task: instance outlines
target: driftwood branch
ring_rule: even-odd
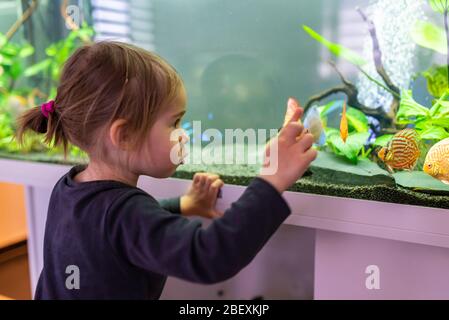
[[[342,85],[343,86],[337,86],[326,90],[320,93],[310,97],[306,104],[305,103],[304,112],[305,114],[307,111],[314,103],[319,102],[332,95],[339,93],[343,93],[347,95],[348,95],[348,91],[349,91],[346,86]]]
[[[358,99],[358,90],[354,84],[353,84],[344,77],[333,62],[329,62],[333,68],[337,73],[342,81],[342,85],[334,87],[311,97],[305,106],[305,111],[314,104],[336,93],[344,93],[347,97],[347,101],[350,106],[360,110],[364,113],[377,119],[383,128],[382,131],[396,130],[396,114],[400,104],[400,90],[393,82],[385,70],[382,60],[382,52],[379,43],[375,26],[372,20],[371,21],[359,7],[357,10],[364,20],[368,25],[368,29],[373,43],[373,58],[375,66],[377,72],[386,85],[384,86],[379,83],[377,83],[393,95],[393,101],[388,112],[383,109],[383,107],[373,108],[363,105]],[[366,73],[365,75],[369,77]]]
[[[347,97],[347,102],[350,106],[360,110],[367,115],[372,116],[376,118],[380,121],[387,116],[385,112],[382,107],[376,108],[371,108],[360,103],[358,99],[358,90],[356,86],[347,79],[346,79],[338,68],[333,61],[329,61],[329,63],[333,68],[339,76],[342,82],[342,85],[331,88],[311,97],[307,102],[305,106],[305,112],[315,103],[325,99],[330,96],[339,93],[344,93]]]
[[[36,9],[38,5],[38,1],[36,0],[32,0],[30,5],[29,6],[22,15],[11,27],[7,32],[5,36],[7,40],[10,40],[21,26],[28,20]]]

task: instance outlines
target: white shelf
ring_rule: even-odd
[[[444,247],[449,248],[449,210],[434,208],[346,198],[295,192],[285,192],[284,196],[292,210],[292,215],[284,222],[287,224],[381,238]],[[72,166],[22,161],[16,160],[0,159],[0,181],[22,184],[29,186],[52,188],[59,178],[67,172]],[[157,179],[141,176],[138,186],[158,198],[170,197],[179,195],[186,191],[191,181],[177,178]],[[245,191],[245,186],[225,185],[222,192],[223,196],[216,204],[223,211]]]

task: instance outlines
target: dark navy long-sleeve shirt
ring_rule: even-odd
[[[248,264],[290,213],[290,208],[282,196],[271,184],[260,178],[254,178],[240,198],[225,211],[223,217],[213,220],[207,228],[203,228],[199,220],[186,218],[179,214],[179,197],[159,202],[141,189],[116,181],[104,180],[79,183],[72,178],[85,167],[76,165],[56,183],[50,199],[44,241],[44,266],[39,279],[35,295],[35,299],[159,299],[168,275],[194,282],[208,284],[223,281],[233,276]]]

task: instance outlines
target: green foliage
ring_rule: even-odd
[[[375,146],[385,147],[391,139],[394,136],[391,134],[384,134],[386,135],[378,136],[376,139],[373,144]]]
[[[417,171],[409,172],[399,171],[395,173],[394,172],[393,176],[397,184],[403,187],[419,191],[426,191],[424,192],[446,195],[446,197],[449,192],[449,186],[436,179],[422,171]]]
[[[49,74],[54,84],[59,80],[63,65],[77,47],[78,47],[84,42],[89,42],[94,33],[93,29],[84,24],[80,29],[71,31],[69,35],[64,39],[50,45],[46,50],[47,59],[42,61],[41,70],[34,70],[38,72],[36,73],[43,72]]]
[[[26,63],[25,59],[34,53],[34,48],[30,44],[26,43],[20,44],[8,42],[6,38],[3,34],[0,34],[0,88],[4,88],[4,90],[13,90],[16,82],[22,75],[25,68]]]
[[[394,180],[388,172],[382,169],[376,164],[367,159],[360,159],[356,165],[349,163],[345,158],[337,156],[327,152],[319,151],[316,160],[311,165],[310,169],[313,175],[317,175],[319,177],[324,175],[323,179],[333,181],[333,183],[339,183],[351,185],[383,184],[388,185],[395,185]]]
[[[449,54],[448,51],[448,37],[449,37],[447,28],[444,29],[428,21],[418,21],[412,30],[411,36],[415,43],[423,47],[428,48],[445,55]],[[426,79],[429,93],[435,97],[440,97],[445,89],[448,88],[448,72],[449,65],[444,66],[433,66],[422,74]],[[428,0],[430,7],[436,12],[443,14],[445,18],[445,22],[447,23],[447,19],[449,7],[449,1],[445,0]]]
[[[426,21],[417,21],[411,32],[411,37],[415,43],[421,46],[426,48],[431,49],[442,54],[447,54],[447,41],[445,31],[444,29],[430,22]]]
[[[347,111],[346,115],[348,123],[348,129],[349,133],[356,132],[367,132],[369,128],[368,120],[365,114],[359,110],[349,106],[347,106]],[[344,101],[342,100],[335,100],[330,102],[324,106],[318,109],[324,125],[328,123],[330,117],[332,117],[337,111],[341,112]]]
[[[436,101],[430,109],[423,106],[416,102],[413,98],[411,90],[402,91],[401,97],[402,96],[398,112],[397,111],[396,120],[398,124],[407,125],[414,125],[422,140],[440,140],[449,137],[449,101],[446,100],[449,96],[447,92],[442,95],[440,99]]]
[[[421,73],[427,81],[427,88],[429,93],[433,96],[437,98],[442,96],[446,91],[448,87],[448,71],[447,66],[443,66],[433,65],[427,70]]]
[[[357,164],[360,158],[366,158],[369,154],[371,150],[370,149],[366,150],[365,146],[369,137],[369,127],[368,120],[365,114],[359,110],[348,106],[347,107],[346,115],[348,123],[348,137],[345,144],[341,138],[339,129],[333,128],[328,126],[329,121],[338,114],[340,119],[342,107],[344,101],[340,100],[334,100],[323,106],[318,108],[325,129],[326,137],[326,144],[330,151],[337,155],[345,158],[353,164]]]
[[[445,0],[428,0],[429,4],[434,11],[439,13],[443,14],[449,10],[449,1]]]
[[[24,76],[27,77],[34,76],[44,71],[49,67],[51,63],[51,59],[46,59],[29,67],[24,71]]]
[[[80,29],[71,31],[67,37],[48,46],[45,51],[46,52],[47,58],[32,66],[26,69],[24,73],[25,77],[35,76],[39,74],[44,74],[49,82],[50,83],[48,91],[49,99],[53,99],[56,92],[56,86],[59,80],[62,69],[65,62],[67,60],[77,47],[84,43],[90,42],[95,31],[84,23]]]
[[[77,47],[84,43],[90,42],[93,35],[93,29],[84,24],[80,29],[71,31],[66,38],[51,44],[46,50],[46,58],[32,65],[27,66],[27,58],[34,54],[34,48],[28,43],[20,44],[9,42],[5,36],[0,33],[0,148],[9,152],[31,152],[36,151],[41,152],[45,151],[49,153],[63,151],[59,148],[49,149],[43,142],[42,136],[34,133],[28,133],[23,146],[19,146],[15,138],[15,125],[17,116],[27,109],[39,104],[34,101],[38,88],[29,88],[20,83],[20,87],[16,88],[19,80],[38,75],[42,75],[47,83],[39,101],[53,99],[56,94],[56,88],[64,63]],[[71,156],[85,157],[84,152],[71,145],[69,151]]]
[[[332,128],[326,128],[326,141],[331,151],[337,155],[345,157],[347,160],[353,164],[358,164],[359,158],[366,158],[369,152],[365,152],[365,145],[368,139],[370,134],[367,132],[359,132],[350,134],[347,138],[346,142],[343,142],[340,135],[340,131],[336,129]]]
[[[336,56],[344,59],[357,66],[362,66],[368,63],[366,60],[355,52],[339,44],[334,43],[328,40],[318,33],[311,28],[303,24],[304,31],[311,37],[326,47],[330,52]]]

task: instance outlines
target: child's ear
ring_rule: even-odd
[[[109,134],[112,144],[116,147],[120,149],[126,150],[128,145],[127,137],[126,132],[126,120],[122,119],[117,119],[111,125],[109,130]]]

